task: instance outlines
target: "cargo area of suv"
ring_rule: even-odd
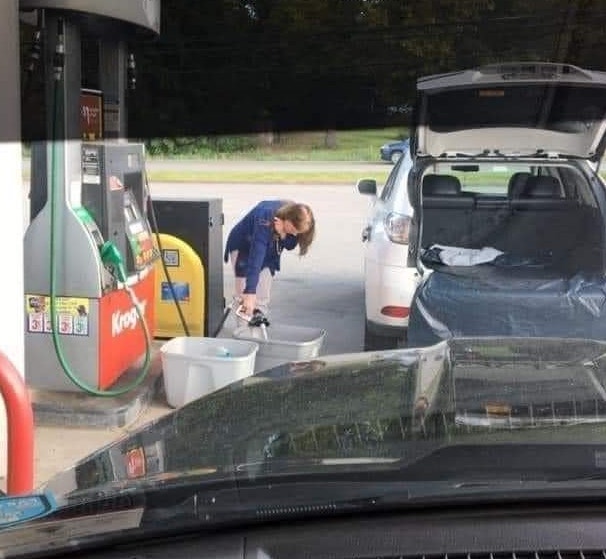
[[[604,183],[596,170],[603,155],[606,107],[606,74],[591,72],[574,67],[542,63],[524,65],[505,64],[463,72],[420,79],[413,148],[415,160],[408,191],[415,206],[408,262],[416,262],[424,277],[412,303],[407,340],[411,346],[428,345],[447,338],[473,336],[552,336],[606,339],[606,262],[605,257],[606,203]]]
[[[451,165],[437,165],[439,173],[429,172],[422,177],[423,191],[421,206],[421,260],[428,268],[441,264],[440,250],[430,250],[437,245],[468,249],[492,248],[502,253],[497,260],[503,269],[514,267],[531,269],[546,276],[556,275],[568,278],[580,272],[592,273],[603,271],[603,240],[604,224],[598,201],[587,178],[573,166],[539,166],[486,164],[473,174],[482,175],[486,183],[472,178],[473,190],[464,190],[461,181],[456,175],[445,172]],[[487,182],[496,177],[496,182]],[[491,173],[490,168],[498,169]]]
[[[585,174],[576,164],[490,163],[479,163],[475,172],[466,171],[461,178],[453,169],[461,166],[435,162],[422,176],[422,194],[418,214],[419,240],[416,256],[425,277],[414,298],[409,325],[409,345],[414,346],[429,345],[443,339],[465,336],[548,336],[606,338],[606,292],[604,248],[605,244],[604,194],[602,185]]]

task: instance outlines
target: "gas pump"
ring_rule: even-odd
[[[150,227],[145,211],[147,207],[144,160],[144,146],[139,144],[82,143],[82,205],[90,211],[95,222],[100,225],[100,231],[104,239],[113,243],[125,259],[126,270],[129,275],[144,272],[155,256],[153,239]]]
[[[46,85],[46,105],[48,141],[35,144],[32,149],[31,219],[24,238],[25,270],[25,378],[30,387],[50,390],[83,391],[100,396],[114,396],[132,389],[144,379],[150,362],[151,344],[150,326],[154,320],[154,263],[157,256],[145,210],[146,195],[143,145],[120,141],[83,141],[80,128],[81,62],[81,35],[90,21],[97,17],[94,27],[96,34],[102,28],[112,39],[126,22],[157,33],[159,24],[159,0],[140,3],[106,0],[100,3],[86,0],[21,0],[21,7],[45,11],[43,59]],[[136,379],[126,386],[115,387],[123,373],[136,366],[140,367]],[[124,98],[118,86],[113,105],[124,113]],[[111,54],[124,62],[127,57],[122,44]],[[99,81],[120,84],[123,80],[105,76]],[[114,72],[126,67],[125,63],[116,65]],[[105,64],[105,72],[113,67]]]

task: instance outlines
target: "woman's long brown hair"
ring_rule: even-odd
[[[286,202],[276,211],[276,217],[285,220],[289,220],[298,230],[305,229],[305,231],[297,235],[299,250],[299,255],[304,256],[307,252],[315,237],[315,219],[310,206],[300,203],[290,202]]]

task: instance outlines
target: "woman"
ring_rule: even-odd
[[[315,221],[311,208],[304,204],[281,200],[271,200],[258,203],[232,228],[227,239],[224,258],[226,263],[230,259],[234,269],[235,279],[235,295],[241,299],[244,312],[251,316],[256,308],[267,314],[270,300],[270,294],[273,277],[280,268],[280,258],[283,249],[292,250],[298,246],[300,255],[306,254],[314,238],[315,232]]]

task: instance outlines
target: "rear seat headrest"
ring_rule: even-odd
[[[530,172],[515,172],[510,178],[508,184],[508,198],[519,198],[522,194],[526,185],[528,180],[532,175]]]
[[[540,175],[530,177],[527,181],[526,186],[523,190],[521,197],[526,198],[561,198],[562,195],[560,182],[557,178],[550,176]]]
[[[457,177],[450,175],[428,174],[423,179],[423,196],[440,196],[451,195],[455,196],[461,194],[461,183]]]

